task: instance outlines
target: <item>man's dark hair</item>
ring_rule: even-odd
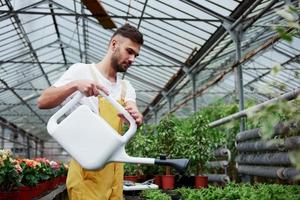
[[[122,36],[130,39],[130,40],[139,44],[142,45],[144,41],[143,40],[143,36],[141,32],[136,28],[127,23],[126,24],[117,29],[113,35],[112,38],[117,35],[121,35]]]

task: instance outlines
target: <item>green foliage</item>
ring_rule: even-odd
[[[184,120],[186,121],[181,132],[182,137],[184,137],[182,141],[181,141],[186,147],[179,148],[181,149],[182,156],[187,156],[190,160],[190,170],[195,173],[198,174],[202,173],[206,171],[206,164],[212,157],[212,153],[214,149],[216,149],[217,145],[220,143],[222,136],[216,129],[209,128],[208,123],[209,125],[209,121],[207,116],[197,113]]]
[[[25,185],[26,186],[36,186],[38,184],[39,180],[38,170],[35,168],[28,166],[25,162],[21,162],[20,165],[22,169],[22,175],[23,175],[21,180],[21,184]]]
[[[180,137],[179,136],[181,125],[181,120],[173,115],[166,115],[160,122],[157,126],[156,128],[157,132],[157,151],[161,154],[165,154],[167,158],[175,158],[176,156],[176,152],[178,152],[179,148]],[[166,166],[166,175],[170,175],[171,173],[171,168],[168,166]]]
[[[38,172],[38,178],[39,182],[43,182],[51,179],[54,177],[53,171],[49,164],[41,162],[41,165],[37,168]]]
[[[59,176],[67,176],[68,170],[68,169],[64,163],[62,161],[61,164],[59,171]]]
[[[180,129],[181,121],[173,115],[168,115],[162,119],[157,127],[158,135],[158,146],[159,152],[166,154],[167,158],[173,157],[170,155],[173,155],[175,151],[174,146],[175,148],[176,144],[177,134]]]
[[[291,34],[286,32],[286,30],[282,27],[276,27],[275,29],[280,37],[284,40],[290,43],[292,42],[292,36]]]
[[[274,128],[280,121],[284,121],[286,123],[294,123],[300,121],[300,110],[298,109],[300,105],[300,100],[298,97],[297,99],[290,101],[281,101],[275,104],[270,105],[266,107],[260,111],[256,113],[248,114],[249,118],[253,123],[256,127],[260,127],[261,129],[262,138],[265,139],[269,139],[273,137],[274,133]],[[289,133],[291,135],[296,134],[298,133]]]
[[[278,16],[279,15],[285,19],[283,24],[279,24],[275,29],[280,37],[284,40],[285,40],[291,43],[292,42],[294,37],[299,37],[300,35],[300,27],[299,20],[300,12],[299,8],[297,8],[291,5],[286,5],[285,7],[277,11]],[[287,103],[287,108],[285,109],[290,111],[289,116],[294,116],[294,121],[298,122],[300,119],[299,111],[298,107],[293,107],[289,105],[291,103]],[[298,152],[293,152],[291,153],[290,158],[295,166],[299,169],[300,169],[300,151],[296,151]],[[263,133],[263,137],[268,139],[271,135],[271,134],[267,132],[268,133]],[[299,78],[299,72],[294,71],[294,74],[295,78]],[[288,33],[287,30],[289,29],[293,30]],[[280,105],[277,107],[281,108]]]
[[[124,165],[124,175],[128,176],[133,175],[137,175],[136,172],[137,169],[136,164],[126,163]]]
[[[215,135],[216,134],[218,133],[217,137],[219,137],[219,141],[215,141],[221,146],[227,145],[226,146],[231,152],[232,156],[234,156],[237,154],[235,146],[235,137],[236,135],[239,131],[239,120],[235,120],[220,126],[213,128],[208,128],[216,131]],[[201,108],[201,110],[197,113],[206,117],[207,117],[208,121],[211,122],[222,118],[232,114],[238,112],[239,109],[238,104],[229,104],[222,101],[218,101],[218,102],[212,105],[205,107]],[[246,101],[246,107],[249,107],[255,104],[255,102],[248,101],[247,103]],[[253,126],[249,124],[248,127],[249,127]]]
[[[291,43],[293,39],[294,36],[299,36],[300,34],[300,29],[299,20],[300,10],[295,7],[291,5],[288,5],[277,11],[277,14],[281,16],[281,17],[285,19],[284,23],[277,25],[276,25],[275,29],[280,37],[284,40]],[[294,29],[293,32],[287,32],[288,27],[289,28],[293,28]]]
[[[147,200],[171,200],[171,197],[164,193],[160,190],[143,190],[141,194],[142,198],[146,199]]]
[[[294,185],[281,185],[269,184],[271,185],[261,184],[255,185],[253,186],[249,184],[243,184],[239,185],[234,183],[229,183],[225,188],[210,186],[206,189],[192,189],[182,188],[175,190],[179,195],[179,199],[186,200],[192,200],[196,199],[203,200],[216,200],[214,199],[223,200],[232,200],[236,199],[243,200],[268,200],[270,199],[275,200],[279,200],[300,199],[300,193],[299,186]]]
[[[15,160],[11,158],[11,152],[6,150],[0,150],[0,191],[11,191],[17,188],[20,184],[21,176],[18,172],[16,167],[17,165],[16,161]]]
[[[126,151],[128,155],[136,157],[147,157],[156,158],[159,156],[158,147],[157,142],[158,144],[157,136],[154,132],[155,128],[152,126],[146,125],[142,125],[138,130],[135,135],[126,146]],[[152,174],[156,174],[157,167],[153,166],[142,165],[132,164],[125,164],[124,170],[126,175],[141,175],[145,173]]]

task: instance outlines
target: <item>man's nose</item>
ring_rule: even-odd
[[[134,62],[135,58],[135,55],[131,54],[130,56],[129,54],[129,58],[130,64]]]

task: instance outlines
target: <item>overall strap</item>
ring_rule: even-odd
[[[98,84],[99,84],[99,81],[96,75],[96,72],[94,70],[93,65],[90,65],[89,68],[92,75],[94,81]]]
[[[121,80],[121,100],[125,101],[125,97],[127,88],[126,84],[124,80]]]
[[[124,102],[125,98],[126,92],[127,87],[125,81],[123,80],[121,80],[121,93],[120,100],[123,100]],[[95,69],[94,69],[93,65],[89,65],[91,66],[89,68],[92,75],[94,81],[98,84],[100,84],[99,80],[96,75]]]

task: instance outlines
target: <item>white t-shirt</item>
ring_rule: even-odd
[[[135,102],[136,96],[135,90],[129,82],[125,80],[120,80],[117,76],[117,79],[115,83],[110,82],[110,81],[101,74],[99,70],[97,70],[95,64],[89,64],[77,63],[70,66],[70,68],[52,85],[55,87],[59,87],[67,84],[75,80],[94,80],[90,67],[92,67],[95,74],[98,79],[99,83],[103,85],[108,91],[111,96],[116,100],[120,100],[121,96],[121,91],[122,85],[121,81],[124,81],[126,88],[124,100],[127,101],[131,101]],[[99,114],[98,107],[98,98],[93,96],[91,97],[83,97],[78,103],[75,107],[76,107],[82,104],[87,105],[88,105],[93,112],[97,114]],[[64,103],[70,99],[75,93],[68,97]]]

